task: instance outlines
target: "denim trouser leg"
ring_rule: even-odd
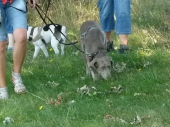
[[[131,11],[130,7],[131,3],[131,0],[99,0],[98,3],[100,19],[101,26],[103,31],[107,32],[111,31],[115,29],[117,34],[130,34],[131,32]],[[116,20],[114,20],[114,13],[116,17]]]
[[[116,26],[115,24],[116,28],[115,26],[116,32],[118,34],[130,34],[131,32],[131,8],[130,10],[131,1],[129,0],[115,0],[115,8],[116,22]]]
[[[5,18],[5,22],[6,28],[8,34],[12,34],[13,33],[13,29],[7,18]]]
[[[114,0],[99,0],[98,3],[99,13],[100,19],[100,23],[103,31],[108,32],[112,31],[112,29],[113,31],[115,27],[114,16]]]

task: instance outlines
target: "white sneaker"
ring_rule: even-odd
[[[7,87],[3,88],[0,88],[0,99],[8,99],[8,94]]]
[[[23,85],[22,80],[20,73],[16,73],[12,72],[12,81],[14,85],[14,89],[16,93],[21,94],[26,92],[26,87]]]

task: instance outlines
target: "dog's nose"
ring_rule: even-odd
[[[102,75],[102,78],[106,80],[109,80],[107,79],[111,78],[111,74],[106,74],[108,75]]]

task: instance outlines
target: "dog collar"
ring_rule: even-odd
[[[89,59],[90,57],[89,61],[92,61],[96,55],[102,52],[108,52],[105,50],[100,50],[91,54],[88,54]]]
[[[33,36],[34,28],[31,28],[31,31],[29,37],[29,41],[32,41],[33,40]]]

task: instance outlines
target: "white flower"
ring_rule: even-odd
[[[6,117],[4,121],[3,120],[4,125],[9,124],[13,122],[14,122],[13,118],[9,117]]]
[[[72,100],[68,103],[71,104],[73,104],[77,101],[73,100]]]

